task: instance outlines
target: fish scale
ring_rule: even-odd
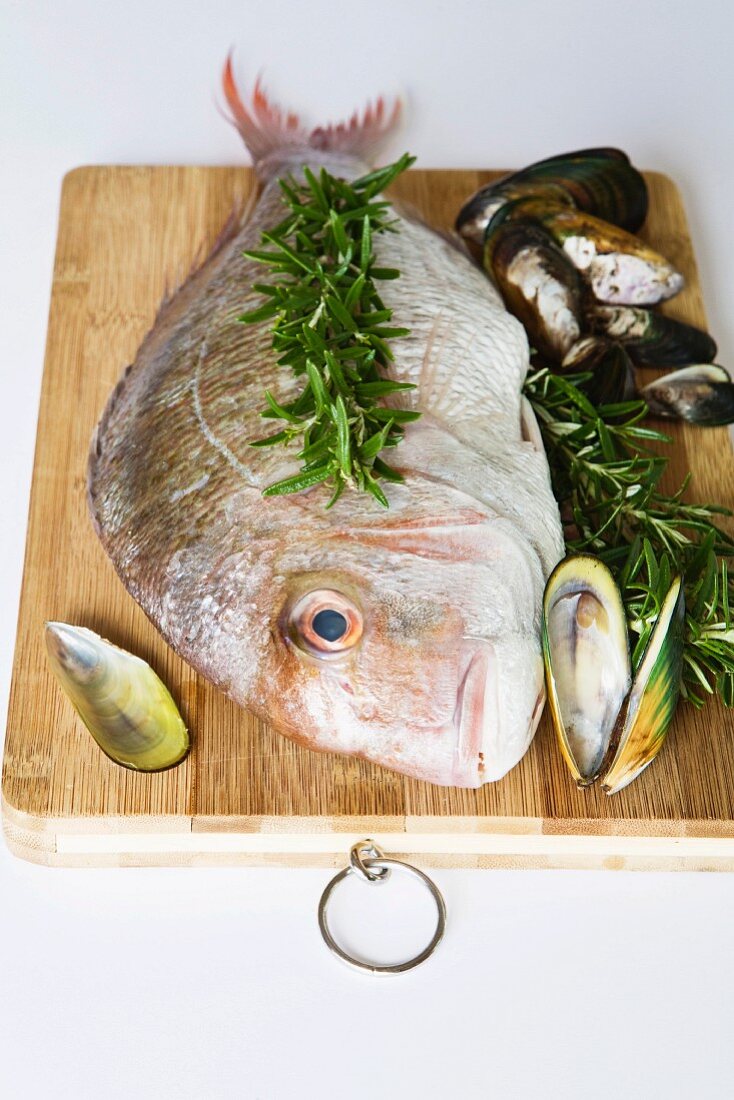
[[[92,443],[88,495],[96,528],[125,585],[174,649],[226,693],[308,748],[351,753],[434,783],[474,787],[500,777],[521,758],[535,731],[543,700],[539,613],[545,579],[563,552],[562,532],[545,456],[532,442],[532,415],[520,395],[529,360],[523,328],[505,311],[496,292],[462,251],[421,223],[398,214],[398,231],[375,238],[376,263],[400,269],[401,278],[381,285],[381,296],[410,336],[394,341],[390,377],[416,385],[394,402],[423,412],[390,456],[406,482],[384,486],[390,509],[352,488],[327,512],[324,486],[287,497],[263,498],[261,489],[299,469],[294,447],[250,448],[263,433],[264,388],[287,402],[303,385],[275,361],[269,323],[241,325],[237,316],[256,305],[259,266],[243,256],[282,215],[277,175],[304,165],[354,178],[365,171],[365,155],[376,141],[374,114],[350,130],[282,131],[260,102],[248,111],[229,88],[228,97],[239,129],[258,152],[264,192],[244,222],[234,223],[204,265],[170,298],[109,402]],[[315,655],[301,636],[293,608],[336,592],[359,620],[360,639],[349,651]]]

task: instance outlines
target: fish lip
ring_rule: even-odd
[[[454,725],[458,732],[455,762],[455,779],[460,782],[470,778],[475,786],[483,784],[484,758],[484,721],[487,696],[487,684],[491,658],[495,648],[484,638],[465,638],[466,642],[472,643],[469,659],[459,684],[454,715]]]

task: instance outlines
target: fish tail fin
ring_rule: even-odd
[[[361,116],[356,111],[348,121],[309,129],[302,125],[298,115],[284,111],[270,100],[259,77],[255,83],[250,103],[247,107],[241,97],[234,78],[231,52],[226,60],[222,76],[222,86],[229,113],[226,117],[238,130],[257,167],[274,154],[290,149],[307,149],[344,153],[371,160],[381,146],[397,127],[402,111],[401,99],[397,98],[390,104],[381,96],[373,104],[368,103]]]

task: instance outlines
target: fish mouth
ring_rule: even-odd
[[[501,660],[492,642],[482,639],[465,639],[465,663],[458,687],[454,715],[454,728],[456,732],[456,745],[453,762],[453,783],[458,786],[475,788],[500,778],[518,762],[527,749],[538,725],[545,702],[545,688],[541,670],[536,692],[523,693],[520,711],[510,716],[506,713],[507,693],[500,682]]]
[[[485,742],[485,731],[489,723],[498,721],[495,684],[495,649],[491,643],[482,639],[472,639],[469,659],[458,687],[454,721],[458,734],[454,766],[454,779],[457,785],[481,786],[484,782],[485,762],[484,746]],[[490,706],[493,713],[487,713]]]

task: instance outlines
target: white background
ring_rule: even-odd
[[[382,980],[352,973],[329,957],[315,929],[315,907],[328,873],[304,870],[47,870],[16,861],[0,845],[0,1094],[4,1097],[346,1098],[731,1097],[734,876],[681,874],[436,872],[451,911],[447,939],[434,960],[413,974]],[[274,94],[319,119],[334,118],[379,91],[408,93],[406,130],[390,152],[410,148],[425,166],[504,166],[586,145],[620,144],[638,164],[670,173],[684,192],[713,333],[721,345],[720,361],[734,367],[734,236],[731,215],[734,180],[732,27],[727,2],[515,2],[237,1],[0,2],[0,229],[1,379],[0,710],[6,709],[60,184],[64,171],[80,163],[244,163],[238,140],[214,109],[218,70],[231,44],[243,82],[263,68]],[[376,923],[373,945],[409,950],[418,908],[405,891],[403,916]]]

